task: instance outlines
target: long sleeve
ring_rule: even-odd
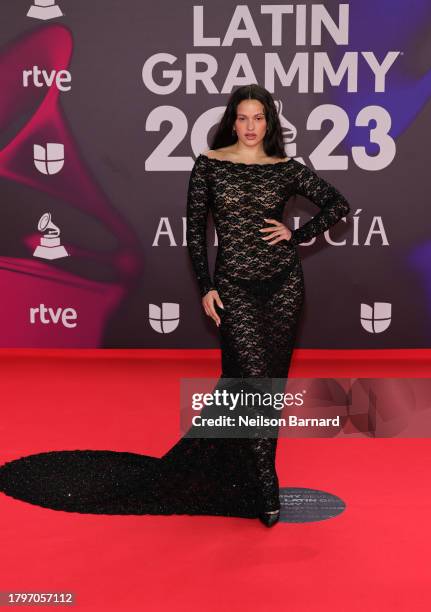
[[[204,162],[199,156],[196,160],[190,175],[187,198],[187,217],[186,236],[187,246],[202,298],[210,289],[215,288],[210,276],[208,262],[206,234],[206,230],[209,207],[209,195]]]
[[[350,209],[349,204],[342,194],[331,184],[322,178],[308,167],[298,162],[301,167],[298,171],[295,182],[295,190],[297,194],[302,195],[306,197],[321,209],[313,218],[292,232],[291,240],[296,244],[309,241],[314,237],[322,233],[332,226],[349,213]]]

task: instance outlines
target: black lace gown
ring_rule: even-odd
[[[225,309],[217,308],[222,323],[219,328],[222,353],[222,373],[216,388],[223,387],[225,380],[269,380],[286,381],[304,298],[304,279],[297,245],[322,233],[349,213],[349,204],[337,189],[306,166],[293,159],[267,164],[248,164],[212,159],[201,153],[197,158],[190,176],[187,203],[187,243],[201,296],[215,287],[218,291]],[[262,436],[230,438],[192,437],[185,435],[161,458],[122,452],[89,450],[53,451],[23,457],[0,466],[0,490],[13,497],[45,507],[72,512],[110,514],[202,514],[247,517],[257,517],[260,512],[279,509],[279,486],[275,465],[277,437]],[[273,245],[262,239],[261,227],[271,227],[263,218],[282,221],[283,210],[290,196],[296,193],[305,196],[320,209],[314,217],[293,232],[290,241],[283,240]],[[208,268],[206,229],[209,210],[213,217],[219,242],[213,281]]]

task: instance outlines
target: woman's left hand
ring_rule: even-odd
[[[259,229],[260,232],[272,232],[267,236],[261,238],[264,240],[269,240],[268,244],[272,245],[277,243],[282,240],[290,240],[292,235],[292,231],[288,227],[282,223],[273,219],[265,219],[263,220],[269,223],[273,223],[276,227],[267,227]],[[274,240],[271,242],[272,238]]]

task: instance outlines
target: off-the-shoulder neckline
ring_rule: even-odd
[[[269,163],[252,163],[238,162],[234,162],[230,160],[223,160],[215,158],[211,158],[206,155],[202,153],[197,156],[208,160],[217,162],[221,164],[230,164],[236,166],[256,167],[256,166],[260,167],[277,166],[291,162],[295,158],[290,158],[285,161],[281,161]]]

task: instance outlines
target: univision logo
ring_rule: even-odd
[[[164,334],[173,332],[178,327],[179,321],[179,303],[173,303],[163,302],[161,308],[154,304],[149,304],[149,321],[151,326],[156,332]]]
[[[43,174],[48,175],[53,175],[60,172],[64,165],[64,145],[59,143],[47,143],[46,147],[36,144],[33,146],[33,154],[35,167]]]
[[[379,302],[374,302],[374,306],[370,306],[364,303],[361,304],[360,318],[362,326],[365,330],[371,333],[380,333],[386,330],[389,326],[391,322],[391,303]]]

